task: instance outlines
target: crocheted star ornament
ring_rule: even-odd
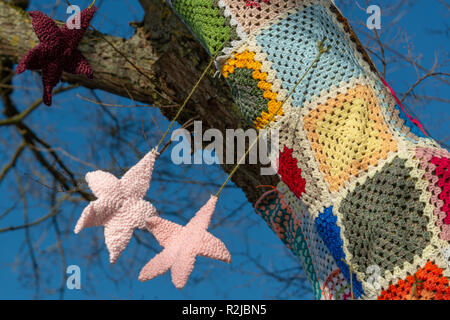
[[[97,199],[89,204],[84,210],[75,227],[75,233],[79,233],[84,228],[95,226],[104,226],[105,241],[110,255],[110,262],[114,264],[129,242],[135,228],[145,229],[146,225],[146,220],[156,214],[156,210],[150,202],[143,200],[149,188],[155,161],[159,154],[154,148],[141,160],[133,167],[128,170],[120,180],[111,174],[103,171],[99,171],[91,172],[86,175],[86,180]]]
[[[61,78],[63,71],[74,74],[86,75],[89,79],[93,79],[93,71],[88,61],[77,48],[97,9],[95,6],[85,9],[80,14],[80,28],[69,29],[66,24],[60,29],[51,18],[39,11],[34,11],[28,12],[32,19],[32,25],[40,44],[29,51],[22,59],[19,63],[16,69],[17,74],[23,73],[26,69],[31,70],[42,70],[42,81],[44,89],[43,96],[43,102],[49,107],[52,103],[52,90],[57,85]]]
[[[199,210],[186,226],[179,225],[158,217],[152,217],[147,220],[147,226],[149,231],[154,234],[159,243],[164,247],[163,251],[157,255],[146,264],[141,271],[139,277],[140,282],[152,279],[167,272],[171,268],[172,281],[178,289],[183,288],[193,270],[195,261],[197,255],[203,256],[231,263],[231,255],[221,240],[215,237],[207,231],[213,213],[218,199],[217,197],[211,196],[210,200]]]

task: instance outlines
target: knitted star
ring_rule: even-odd
[[[77,48],[97,9],[96,6],[82,10],[80,19],[81,23],[80,28],[69,29],[66,24],[60,29],[53,20],[43,13],[39,11],[34,11],[28,12],[32,19],[32,23],[34,31],[40,42],[40,44],[28,52],[19,63],[16,69],[17,74],[23,73],[26,69],[33,70],[42,70],[42,81],[44,89],[43,96],[43,101],[46,105],[50,106],[52,102],[52,90],[58,83],[62,75],[63,71],[73,74],[77,74],[86,75],[89,79],[93,79],[93,71],[88,61]]]
[[[145,229],[146,225],[146,220],[156,214],[156,210],[151,203],[142,199],[146,194],[149,188],[155,161],[159,154],[154,148],[141,160],[133,167],[128,170],[120,180],[111,174],[103,171],[99,171],[91,172],[86,175],[86,180],[97,199],[89,204],[84,210],[75,227],[75,233],[79,233],[83,228],[94,226],[104,226],[105,243],[110,254],[110,262],[115,263],[117,259],[128,244],[135,228]]]
[[[147,226],[150,232],[152,232],[158,241],[165,249],[157,255],[144,266],[139,275],[139,280],[144,281],[152,279],[167,272],[171,268],[172,281],[179,290],[184,287],[194,267],[195,260],[197,255],[203,256],[231,263],[231,255],[221,240],[215,237],[207,231],[209,224],[217,202],[217,197],[211,196],[210,200],[199,210],[186,226],[181,226],[164,219],[157,217],[152,217],[147,220]]]

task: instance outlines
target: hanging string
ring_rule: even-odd
[[[222,50],[229,40],[225,40],[222,44],[217,50],[213,57],[211,59],[208,65],[201,76],[197,82],[194,86],[189,94],[178,111],[176,115],[169,125],[167,129],[164,133],[159,142],[156,148],[157,151],[175,122],[185,107],[202,80],[206,75],[209,70]],[[219,70],[215,73],[220,72]],[[246,7],[245,12],[247,9]]]
[[[204,70],[202,74],[188,95],[179,109],[177,113],[170,123],[167,129],[163,134],[161,138],[156,147],[157,151],[175,122],[181,114],[183,110],[189,101],[195,91],[211,67],[227,41],[225,41],[220,48],[216,51],[215,55],[211,58],[209,64]],[[139,68],[132,63],[127,57],[123,55],[132,66],[137,70],[141,72]],[[92,0],[94,1],[89,5],[89,9],[95,4],[96,0]],[[105,39],[117,52],[118,50],[114,46]],[[70,0],[66,0],[66,2],[70,7],[71,5],[69,1]],[[94,31],[98,31],[91,25],[90,26]]]
[[[389,89],[397,103],[400,107],[403,112],[413,124],[415,124],[428,138],[428,135],[423,127],[419,121],[411,116],[410,114],[406,112],[406,110],[401,102],[397,97],[393,89],[389,86],[385,80],[385,79],[380,76],[380,78],[386,87]]]
[[[123,53],[110,41],[98,30],[91,24],[89,24],[89,26],[93,31],[97,32],[99,37],[106,42],[109,46],[127,61],[134,69],[152,83],[152,79],[144,72]],[[173,102],[172,98],[160,92],[155,88],[153,88],[153,91],[158,94],[161,98],[173,103]],[[93,0],[93,1],[88,7],[88,8],[92,8],[97,0]],[[68,6],[72,6],[69,0],[65,0],[65,1]]]
[[[221,51],[225,43],[223,43],[221,47],[216,51],[215,55],[211,58],[209,63],[198,80],[194,86],[191,90],[189,94],[186,98],[175,116],[172,120],[165,132],[163,134],[159,142],[156,147],[157,151],[172,127],[180,115],[190,99],[202,80],[206,75],[209,70],[215,61],[218,55]]]
[[[329,50],[328,46],[327,48],[323,47],[323,40],[318,43],[318,47],[319,51],[313,61],[304,73],[290,92],[286,98],[278,108],[271,116],[267,124],[268,124],[274,119],[276,114],[280,111],[282,107],[285,103],[292,95],[294,93],[298,86],[306,76],[312,68],[318,61],[322,55]],[[215,196],[219,197],[224,188],[229,181],[235,173],[239,167],[241,163],[248,155],[251,150],[256,144],[259,140],[261,132],[260,130],[256,138],[249,147],[245,153],[238,162],[232,170],[218,191]]]

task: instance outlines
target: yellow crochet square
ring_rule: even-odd
[[[350,178],[368,170],[370,166],[376,166],[379,160],[386,159],[389,152],[397,152],[397,144],[390,132],[382,117],[378,101],[373,92],[368,86],[358,85],[346,92],[329,99],[303,118],[308,139],[315,154],[315,158],[319,163],[319,168],[325,175],[324,180],[328,183],[330,192],[338,191]]]

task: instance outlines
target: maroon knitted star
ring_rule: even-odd
[[[43,96],[43,102],[49,107],[52,102],[52,90],[57,85],[61,78],[63,71],[73,74],[85,74],[89,79],[93,79],[93,71],[88,61],[77,48],[97,9],[94,5],[93,7],[82,10],[80,19],[81,24],[79,29],[69,29],[65,23],[63,27],[59,28],[53,20],[43,13],[39,11],[34,11],[28,12],[32,19],[32,25],[36,35],[40,41],[39,45],[29,51],[19,63],[16,69],[17,75],[27,70],[42,70],[42,81],[44,89]]]

